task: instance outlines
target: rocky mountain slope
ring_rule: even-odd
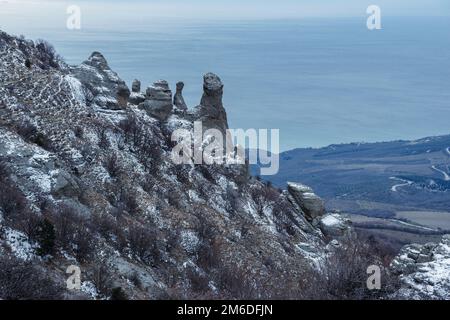
[[[247,166],[239,164],[215,165],[175,165],[171,159],[171,133],[178,128],[192,129],[194,120],[202,120],[204,128],[215,128],[224,131],[228,126],[226,113],[222,103],[223,85],[219,77],[211,73],[204,76],[204,93],[199,106],[188,109],[182,96],[183,83],[178,83],[174,98],[167,82],[160,79],[143,92],[137,79],[130,89],[110,67],[103,54],[95,52],[79,66],[68,66],[59,58],[50,45],[42,41],[36,43],[0,32],[0,270],[0,299],[23,298],[119,298],[142,299],[187,298],[336,298],[373,297],[383,293],[365,293],[366,265],[381,262],[380,258],[368,252],[367,246],[356,247],[348,221],[335,213],[327,213],[321,200],[306,186],[291,182],[287,191],[278,190],[250,176]],[[79,267],[81,272],[80,290],[67,290],[66,285],[69,266]],[[352,259],[341,260],[347,263],[351,260],[354,273],[342,273],[331,260],[341,258],[348,248],[354,248]],[[356,276],[361,279],[350,297],[347,285],[354,285]]]

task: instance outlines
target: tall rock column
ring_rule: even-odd
[[[228,128],[227,115],[222,103],[223,91],[224,86],[220,78],[216,75],[212,73],[208,73],[204,75],[203,90],[203,95],[201,99],[200,105],[196,107],[197,122],[202,120],[203,128],[208,129],[212,128],[219,129],[224,135]]]
[[[141,91],[141,83],[139,80],[135,79],[132,83],[132,91],[129,98],[129,101],[131,104],[138,105],[143,102],[145,101],[145,96]]]
[[[194,115],[194,121],[201,121],[203,133],[210,129],[217,129],[222,135],[224,151],[223,155],[224,155],[228,158],[233,157],[234,147],[231,135],[227,132],[228,128],[227,115],[222,103],[223,91],[224,86],[220,78],[216,75],[212,73],[208,73],[204,75],[203,84],[203,94],[201,100],[200,105],[195,108]],[[203,137],[204,141],[209,138]]]
[[[132,92],[137,93],[139,93],[141,90],[141,82],[139,80],[135,79],[132,83]]]
[[[182,92],[182,91],[184,87],[184,83],[182,82],[178,82],[176,85],[176,93],[174,97],[174,101],[173,103],[178,111],[184,112],[188,109],[183,97]]]
[[[128,100],[131,94],[129,88],[124,84],[122,84],[118,86],[117,91],[117,101],[118,105],[121,109],[125,109],[127,106]]]

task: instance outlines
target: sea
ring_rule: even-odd
[[[94,51],[102,52],[112,68],[130,85],[133,79],[140,79],[144,88],[159,79],[168,80],[173,91],[178,80],[185,82],[184,97],[190,108],[199,104],[202,92],[202,74],[212,71],[220,76],[224,84],[224,102],[231,128],[280,129],[280,150],[302,147],[318,147],[339,143],[388,141],[403,139],[414,139],[450,133],[450,19],[445,17],[383,17],[381,30],[368,30],[365,16],[358,17],[289,19],[281,20],[250,20],[160,19],[126,18],[100,24],[85,25],[79,30],[67,29],[62,19],[59,24],[42,21],[35,17],[8,18],[7,13],[0,11],[0,30],[32,39],[45,39],[52,43],[68,64],[80,64]]]

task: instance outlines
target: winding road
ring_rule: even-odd
[[[433,165],[431,168],[436,171],[442,174],[443,174],[445,182],[446,181],[450,181],[450,176],[444,171],[437,168]]]
[[[403,182],[403,183],[392,186],[391,189],[392,192],[398,192],[398,188],[406,186],[412,185],[413,182],[406,180],[395,177],[390,177],[391,180],[394,180]]]

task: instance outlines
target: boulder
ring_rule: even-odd
[[[145,101],[146,98],[144,94],[140,92],[131,92],[129,99],[129,102],[134,105],[138,105]]]
[[[298,183],[288,182],[288,191],[294,200],[300,207],[305,214],[306,219],[311,222],[317,218],[322,217],[325,213],[325,206],[323,200],[315,194],[311,188],[307,186]]]
[[[330,213],[320,217],[319,227],[324,234],[329,237],[343,237],[351,232],[351,221],[345,218],[338,213]]]

